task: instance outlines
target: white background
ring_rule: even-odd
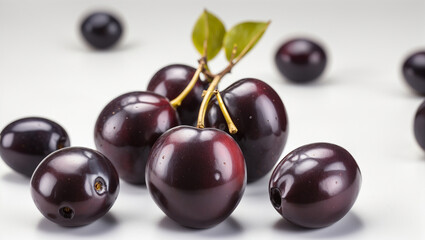
[[[19,118],[29,116],[41,116],[53,119],[65,127],[71,138],[72,145],[93,147],[93,128],[97,116],[106,103],[115,97],[126,92],[145,89],[149,80],[156,71],[168,64],[181,63],[195,66],[198,55],[191,43],[192,26],[204,8],[219,16],[228,28],[241,21],[250,20],[272,20],[270,27],[259,43],[221,83],[221,89],[243,77],[254,77],[266,81],[279,93],[287,109],[290,124],[289,138],[282,157],[295,148],[312,142],[323,141],[334,143],[344,147],[356,158],[363,175],[363,183],[359,197],[353,208],[341,221],[327,228],[315,230],[300,229],[289,224],[275,211],[268,200],[267,187],[268,177],[248,186],[240,204],[230,218],[216,227],[206,230],[192,230],[181,227],[164,216],[151,199],[146,189],[122,183],[120,195],[109,214],[89,226],[78,228],[63,228],[48,221],[37,210],[30,197],[29,180],[13,172],[0,161],[0,239],[74,239],[78,238],[109,239],[222,239],[425,239],[425,154],[416,144],[413,134],[413,116],[423,98],[412,93],[400,76],[401,64],[407,55],[418,49],[425,49],[425,2],[408,0],[357,1],[253,0],[220,0],[208,1],[194,0],[120,1],[54,0],[0,0],[0,128]],[[276,70],[273,59],[277,47],[291,36],[310,36],[324,43],[331,60],[322,79],[311,85],[293,85],[283,79]],[[87,48],[78,36],[79,21],[85,13],[99,9],[112,10],[120,15],[125,23],[126,34],[119,46],[111,51],[99,52]],[[221,70],[225,64],[224,56],[220,54],[212,64],[212,69]]]

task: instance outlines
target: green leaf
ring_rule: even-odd
[[[244,22],[235,26],[229,30],[226,34],[224,38],[224,46],[226,57],[230,62],[233,50],[236,45],[236,53],[233,58],[237,58],[241,53],[244,55],[251,50],[262,36],[266,30],[270,22]]]
[[[206,10],[204,10],[203,14],[200,16],[195,25],[192,34],[192,40],[198,52],[202,55],[204,55],[204,43],[206,40],[207,56],[207,60],[213,59],[220,51],[223,45],[223,39],[226,32],[225,28],[222,22],[215,16]]]

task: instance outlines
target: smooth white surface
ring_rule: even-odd
[[[272,24],[260,42],[222,82],[220,89],[241,78],[254,77],[267,81],[280,95],[287,109],[290,125],[289,137],[283,156],[300,145],[320,141],[332,142],[344,147],[356,158],[363,175],[363,185],[358,199],[351,211],[342,220],[328,228],[316,230],[305,230],[294,227],[282,220],[269,203],[267,191],[267,177],[256,183],[248,186],[241,203],[229,219],[214,228],[206,230],[189,230],[181,227],[164,216],[151,199],[146,189],[122,183],[120,196],[108,216],[86,227],[69,229],[57,226],[44,219],[33,204],[29,191],[29,180],[14,173],[0,161],[0,239],[76,239],[80,238],[111,239],[315,239],[425,239],[425,155],[415,142],[412,127],[414,114],[422,99],[410,91],[400,77],[401,63],[410,52],[425,47],[425,2],[408,0],[390,1],[347,1],[329,0],[325,1],[241,0],[236,1],[164,0],[153,1],[119,0],[115,1],[57,0],[0,0],[0,128],[19,118],[27,116],[44,116],[57,121],[67,129],[73,146],[93,147],[93,128],[96,117],[109,100],[125,92],[145,89],[150,78],[159,69],[168,64],[179,63],[195,65],[198,57],[190,38],[193,24],[205,7],[220,17],[228,28],[238,22],[248,20],[272,20]],[[302,86],[290,84],[278,74],[273,59],[276,47],[291,36],[312,36],[325,44],[331,60],[324,77],[313,84]],[[79,38],[78,29],[80,18],[89,10],[110,9],[121,15],[126,24],[126,34],[120,45],[111,51],[97,52],[86,47]],[[225,66],[224,56],[220,55],[212,64],[212,68],[218,70]]]

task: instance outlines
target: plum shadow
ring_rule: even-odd
[[[208,237],[214,238],[221,237],[234,237],[241,234],[243,232],[243,228],[239,222],[234,218],[232,216],[225,220],[225,221],[214,227],[209,229],[207,229],[201,232],[201,235]]]
[[[2,180],[9,183],[23,185],[29,185],[30,183],[30,178],[27,177],[18,173],[14,172],[8,172],[2,176]]]
[[[195,229],[184,227],[175,222],[166,216],[164,216],[158,223],[159,227],[166,230],[171,231],[183,233],[196,232],[203,236],[215,238],[220,237],[225,237],[234,236],[242,233],[243,229],[241,225],[232,217],[230,217],[218,225],[208,229]]]
[[[297,235],[301,235],[306,236],[313,238],[325,238],[323,239],[332,238],[336,238],[356,233],[365,227],[361,219],[353,212],[349,212],[344,218],[330,226],[322,228],[316,229],[311,229],[300,227],[289,222],[284,219],[280,219],[274,224],[273,228],[278,231],[292,232]]]
[[[251,183],[247,184],[244,195],[246,196],[244,197],[259,197],[264,198],[266,195],[268,200],[268,194],[269,196],[268,189],[269,181],[271,173],[268,173],[267,175],[256,181]]]
[[[120,193],[126,194],[127,195],[146,196],[148,195],[148,191],[146,185],[138,185],[127,183],[120,179]]]
[[[110,213],[107,213],[106,215],[94,222],[88,225],[79,227],[64,227],[56,224],[52,222],[45,218],[42,218],[39,222],[37,227],[41,231],[52,234],[63,235],[86,236],[96,236],[105,234],[113,230],[118,224],[116,217]]]
[[[94,48],[84,42],[84,40],[80,40],[82,41],[78,43],[75,42],[69,43],[64,44],[64,48],[68,49],[73,51],[84,52],[88,54],[105,54],[118,52],[122,52],[129,51],[140,46],[140,42],[134,41],[123,43],[119,42],[118,45],[112,47],[108,49],[104,49],[100,50]]]

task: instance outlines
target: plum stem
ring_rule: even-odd
[[[213,91],[215,95],[222,113],[227,123],[229,131],[232,134],[236,134],[238,130],[231,118],[229,114],[222,98],[220,93],[217,89]]]
[[[206,64],[202,73],[207,77],[207,81],[209,81],[211,83],[213,79],[215,76],[215,74],[211,73],[211,71],[209,69],[208,65]]]
[[[171,106],[175,109],[180,106],[182,102],[194,87],[199,78],[200,74],[203,70],[206,63],[205,58],[206,57],[202,57],[199,61],[199,64],[197,69],[191,80],[187,86],[185,88],[177,97],[170,101]]]
[[[204,128],[206,124],[204,124],[207,107],[210,100],[215,92],[216,91],[218,92],[217,88],[218,84],[220,81],[224,76],[225,75],[230,72],[233,67],[237,62],[234,63],[233,60],[237,50],[237,46],[235,45],[232,51],[232,55],[231,60],[228,66],[221,72],[219,74],[213,75],[214,77],[207,90],[203,92],[203,99],[200,108],[198,116],[197,124],[197,128]],[[219,101],[219,104],[220,108],[225,118],[229,128],[229,132],[232,133],[232,130],[235,134],[237,131],[237,129],[230,117],[222,99],[221,100],[221,105]],[[221,99],[221,94],[220,97]]]
[[[204,128],[205,126],[204,122],[205,118],[206,110],[207,110],[207,106],[213,94],[213,92],[216,88],[218,84],[222,77],[222,75],[216,75],[213,79],[208,88],[204,93],[203,100],[202,100],[198,116],[197,124],[197,128]]]
[[[182,102],[194,87],[199,78],[201,72],[204,72],[205,70],[210,71],[208,70],[207,59],[207,49],[208,43],[206,39],[203,44],[204,44],[204,51],[203,55],[198,61],[198,67],[194,75],[189,83],[185,88],[177,97],[170,101],[171,106],[175,109],[180,106]]]
[[[210,100],[215,92],[216,91],[218,92],[216,88],[217,88],[218,84],[220,81],[224,76],[226,74],[231,71],[232,67],[227,67],[228,71],[222,71],[222,73],[215,75],[207,90],[203,92],[203,98],[198,116],[197,124],[197,128],[204,128],[206,124],[204,124],[207,107]],[[237,132],[236,126],[234,125],[228,113],[223,101],[222,100],[222,104],[219,103],[221,109],[224,109],[226,113],[227,111],[227,116],[230,120],[234,126],[234,130],[232,127],[232,130]],[[238,46],[235,46],[232,53],[232,57],[236,53],[237,47]],[[229,129],[230,132],[230,126],[228,123]],[[228,119],[225,121],[229,123]],[[223,110],[222,111],[224,116],[224,114],[225,114]]]

